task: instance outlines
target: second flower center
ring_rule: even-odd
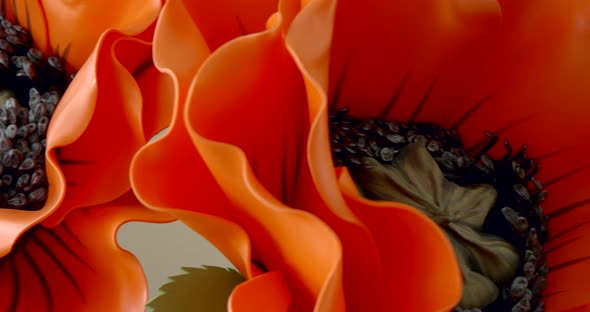
[[[29,34],[23,27],[14,24],[7,19],[0,17],[0,208],[7,208],[23,210],[37,210],[43,207],[47,198],[48,186],[45,171],[45,160],[46,136],[49,123],[61,96],[71,80],[63,69],[61,60],[54,56],[46,58],[40,50],[33,47],[33,43]]]
[[[349,116],[346,109],[330,117],[330,131],[332,152],[336,166],[347,166],[361,194],[368,199],[399,202],[411,205],[427,215],[444,230],[453,247],[463,275],[464,285],[463,295],[457,311],[464,309],[491,311],[531,311],[544,308],[540,298],[546,283],[547,266],[542,245],[547,236],[546,222],[541,205],[547,193],[534,177],[539,166],[526,157],[526,145],[514,154],[509,143],[505,141],[506,153],[502,158],[494,159],[488,153],[497,142],[499,137],[487,132],[486,137],[477,147],[467,151],[456,132],[447,130],[435,124],[421,123],[412,124],[372,119],[359,119]]]

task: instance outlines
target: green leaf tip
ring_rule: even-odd
[[[147,304],[155,312],[174,312],[193,311],[216,312],[227,311],[227,302],[231,293],[236,286],[245,280],[243,276],[234,269],[211,266],[203,266],[202,268],[188,267],[182,267],[184,274],[168,277],[171,281],[159,288],[163,293]]]

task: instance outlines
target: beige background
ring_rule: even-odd
[[[209,265],[227,267],[232,267],[228,260],[212,245],[181,222],[177,221],[172,223],[162,224],[157,224],[138,222],[132,222],[123,225],[118,233],[119,244],[124,248],[135,254],[144,267],[148,282],[150,300],[159,294],[158,288],[169,281],[167,277],[182,274],[181,267],[199,267],[203,265]]]

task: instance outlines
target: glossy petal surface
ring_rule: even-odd
[[[75,68],[80,68],[89,56],[94,48],[96,43],[104,31],[114,29],[118,30],[128,35],[138,35],[154,22],[162,5],[160,0],[130,1],[95,1],[37,0],[11,1],[5,0],[6,11],[9,17],[18,19],[19,23],[30,30],[36,45],[44,51],[54,53],[65,57],[68,63]]]
[[[469,147],[479,144],[484,130],[493,131],[516,147],[526,143],[529,155],[542,163],[537,179],[545,183],[550,195],[543,208],[552,219],[549,227],[555,238],[547,245],[553,250],[548,257],[549,262],[562,265],[550,276],[546,299],[548,309],[562,310],[587,304],[587,286],[573,282],[589,271],[585,254],[571,240],[579,241],[587,237],[588,211],[588,135],[588,73],[588,4],[583,1],[568,1],[557,3],[550,1],[498,1],[445,1],[391,2],[375,1],[359,6],[350,2],[340,2],[336,14],[334,37],[330,50],[330,101],[332,110],[349,106],[353,115],[378,117],[409,121],[433,121],[448,127],[457,128]],[[314,25],[324,22],[327,16],[315,15],[306,16],[312,22],[298,24],[296,19],[305,16],[305,9],[294,20],[290,30],[295,54],[300,60],[305,72],[319,72],[317,81],[326,81],[325,63],[318,61],[320,53],[309,52],[327,41],[309,40],[303,35]],[[497,156],[504,152],[500,146],[491,152]]]
[[[145,279],[139,263],[133,255],[119,248],[115,239],[117,229],[125,222],[135,220],[158,222],[170,221],[170,217],[151,212],[140,206],[130,192],[110,204],[80,209],[73,212],[62,222],[54,228],[35,227],[21,237],[10,254],[0,259],[0,290],[3,294],[0,303],[0,311],[15,311],[19,312],[38,311],[127,311],[143,310],[147,294]]]
[[[61,100],[49,126],[47,138],[47,174],[50,184],[47,202],[41,210],[32,212],[6,209],[0,209],[1,232],[0,239],[0,254],[7,254],[16,238],[33,225],[45,219],[45,225],[54,225],[74,208],[105,203],[119,197],[129,189],[127,170],[134,152],[145,142],[141,111],[142,107],[142,94],[133,74],[140,68],[151,65],[150,45],[137,39],[125,37],[115,32],[109,32],[102,37],[97,48],[88,61],[80,70]],[[152,132],[163,127],[164,121],[150,119]]]

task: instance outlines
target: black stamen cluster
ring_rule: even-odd
[[[504,142],[506,153],[500,158],[494,159],[487,153],[498,143],[498,138],[495,134],[486,132],[486,138],[476,148],[466,151],[456,131],[447,129],[431,123],[405,123],[372,119],[357,119],[348,115],[348,110],[342,110],[329,118],[331,147],[335,166],[362,166],[361,157],[371,157],[385,164],[391,162],[399,151],[409,143],[419,143],[424,144],[439,166],[447,179],[462,186],[481,184],[490,184],[497,190],[498,196],[497,201],[485,221],[483,231],[501,237],[515,246],[521,255],[520,269],[510,284],[499,285],[503,290],[497,301],[486,307],[482,307],[481,311],[506,311],[521,312],[532,311],[539,312],[544,310],[544,304],[540,301],[542,292],[545,288],[548,269],[545,259],[545,251],[542,245],[547,238],[547,219],[543,214],[542,204],[548,193],[534,176],[539,168],[538,164],[528,158],[525,145],[515,153],[508,142]],[[456,311],[477,311],[477,309],[464,310],[458,307]]]
[[[54,56],[46,58],[40,50],[34,48],[29,34],[23,27],[13,24],[7,19],[0,17],[0,207],[25,210],[37,210],[42,208],[47,198],[48,186],[45,170],[45,160],[46,136],[48,125],[62,94],[68,86],[70,79],[64,70],[60,59]]]

